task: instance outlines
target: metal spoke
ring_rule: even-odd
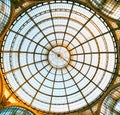
[[[31,106],[36,97],[38,93],[39,93],[41,88],[49,74],[52,69],[52,67],[51,67],[46,76],[42,82],[39,87],[32,100],[30,104]],[[47,64],[47,66],[48,66],[48,65]]]
[[[48,50],[50,50],[40,44],[34,41],[26,36],[23,35],[11,29],[10,30],[10,31],[16,34],[21,36],[26,39],[27,39],[32,42],[39,46],[43,47],[44,49]]]
[[[76,34],[72,39],[67,46],[68,47],[73,40],[73,39],[77,38],[76,37],[80,32],[87,24],[95,15],[95,12],[86,22],[86,23],[82,25],[82,26]]]
[[[50,11],[49,9],[50,12],[52,24],[54,32],[55,40],[57,45],[57,39],[55,29],[55,27],[52,14],[52,10],[50,5],[49,3],[49,7]]]
[[[71,10],[70,10],[67,22],[64,34],[62,42],[62,46],[64,43],[65,37],[68,27],[71,15],[73,10],[74,4],[72,4]]]
[[[0,52],[5,53],[14,53],[18,54],[16,53],[22,54],[20,53],[25,54],[31,54],[44,55],[48,55],[46,54],[34,52],[23,51],[19,51],[9,50],[7,51],[3,50]]]
[[[42,60],[35,62],[31,63],[21,66],[18,67],[10,70],[3,73],[5,75],[9,73],[22,68],[27,67],[35,63],[39,63],[44,61],[48,61],[46,60]]]
[[[114,54],[118,52],[89,52],[87,53],[83,53],[71,54],[71,56],[82,55],[87,55],[92,54],[90,55],[95,54],[107,54],[105,53],[110,54]]]
[[[51,110],[52,102],[53,98],[54,88],[56,77],[57,73],[57,69],[55,69],[55,71],[53,83],[52,92],[50,102],[49,113]]]

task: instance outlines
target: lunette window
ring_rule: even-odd
[[[1,110],[0,111],[0,115],[35,115],[33,113],[23,108],[16,106],[12,106],[10,107],[5,108]]]
[[[101,111],[100,115],[119,115],[120,113],[120,86],[119,86],[115,88],[108,94],[108,95],[104,100],[102,106],[101,107]]]
[[[120,21],[120,0],[90,0],[92,4],[100,10],[102,11],[100,12],[102,12],[106,15],[110,17],[119,21]]]
[[[11,4],[10,0],[0,0],[0,35],[6,25],[9,19],[11,10]]]

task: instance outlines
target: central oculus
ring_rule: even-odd
[[[70,60],[70,53],[69,52],[65,47],[61,46],[57,46],[53,48],[52,48],[49,53],[48,56],[48,58],[50,65],[54,67],[55,68],[63,68],[67,66]]]

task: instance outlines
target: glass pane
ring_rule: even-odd
[[[101,10],[101,12],[110,17],[116,20],[119,20],[120,22],[120,10],[119,12],[120,8],[120,3],[119,5],[120,1],[118,0],[109,0],[111,1],[107,0],[109,1],[99,0],[90,0],[92,4],[100,10]]]
[[[24,115],[22,114],[27,115],[34,115],[32,112],[24,108],[16,106],[10,106],[12,107],[5,108],[1,110],[0,111],[0,115],[14,115],[12,114],[20,115]]]
[[[10,0],[6,0],[4,1],[0,0],[0,35],[1,33],[4,29],[6,25],[9,20],[10,15],[11,11],[11,4]]]

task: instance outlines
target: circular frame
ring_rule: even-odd
[[[1,58],[2,66],[2,71],[4,75],[6,81],[13,92],[19,98],[26,104],[35,108],[39,110],[48,112],[53,113],[62,113],[71,112],[82,109],[89,106],[94,102],[104,93],[111,82],[114,76],[116,70],[117,62],[117,51],[115,39],[112,32],[107,24],[102,18],[89,8],[83,5],[76,2],[68,1],[60,1],[58,0],[49,2],[41,3],[28,9],[17,18],[10,27],[8,32],[6,34],[2,46]],[[67,57],[66,59],[66,54],[61,60],[57,54],[57,61],[60,62],[67,59],[68,60],[63,65],[57,64],[56,68],[56,62],[50,57],[52,49],[55,49],[56,54],[56,47],[65,48],[67,51]],[[60,51],[62,54],[62,50],[58,50],[57,53]]]

